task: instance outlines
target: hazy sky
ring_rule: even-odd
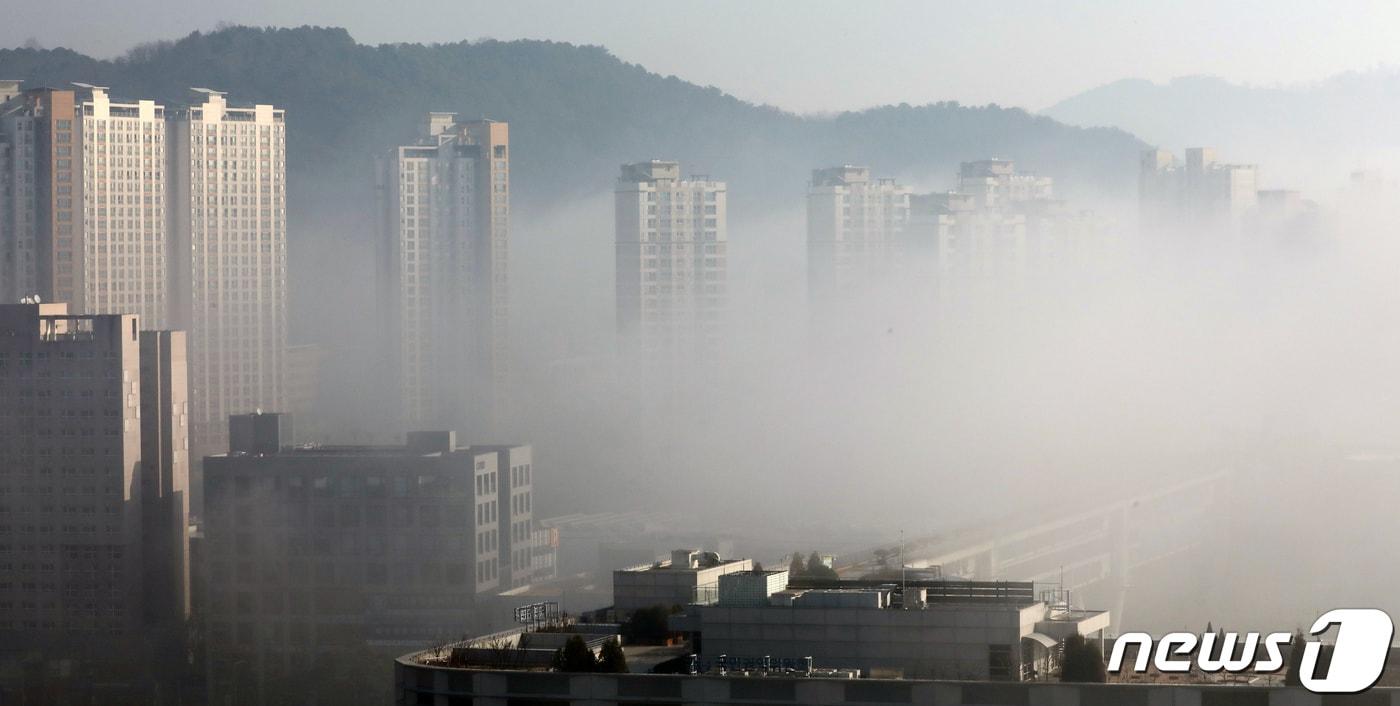
[[[242,0],[237,3],[183,0],[0,0],[0,45],[15,46],[32,37],[45,46],[65,46],[102,56],[115,56],[136,42],[175,37],[225,21],[259,25],[343,25],[361,42],[435,42],[482,38],[538,38],[605,45],[619,56],[659,72],[719,87],[743,98],[799,111],[839,110],[887,103],[953,100],[1040,108],[1085,89],[1124,77],[1163,79],[1205,72],[1244,82],[1268,84],[1314,80],[1344,70],[1400,65],[1400,46],[1393,29],[1400,25],[1400,4],[1392,0],[1335,0],[1331,2],[1184,0],[1153,2],[1101,0],[909,2],[697,0],[677,4],[657,1],[573,2],[534,0]]]

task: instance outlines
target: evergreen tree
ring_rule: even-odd
[[[796,578],[801,576],[806,573],[806,568],[801,553],[795,551],[792,556],[789,566],[790,578]]]
[[[604,673],[626,673],[628,669],[624,651],[617,639],[608,640],[603,646],[598,661],[596,671]]]
[[[556,671],[573,672],[592,672],[597,671],[597,661],[593,653],[587,646],[580,635],[572,635],[555,654],[551,665]]]
[[[1064,642],[1060,681],[1065,682],[1082,682],[1103,683],[1107,681],[1107,673],[1102,652],[1097,644],[1078,634],[1070,635]]]

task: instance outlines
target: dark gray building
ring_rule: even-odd
[[[206,518],[204,529],[208,585],[206,622],[210,647],[211,694],[234,694],[257,703],[265,689],[302,670],[353,670],[364,651],[453,640],[490,620],[485,614],[497,609],[486,597],[528,580],[530,524],[530,446],[458,447],[454,432],[414,432],[403,446],[294,446],[276,437],[289,427],[279,414],[259,414],[231,418],[229,454],[205,458]],[[518,569],[511,560],[517,555],[525,562]]]

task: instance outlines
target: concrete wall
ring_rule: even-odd
[[[727,608],[711,605],[700,609],[702,656],[712,660],[722,654],[732,657],[814,658],[816,667],[861,669],[867,673],[876,668],[902,669],[905,677],[956,679],[986,679],[989,675],[989,648],[992,644],[1009,646],[1013,665],[1020,662],[1021,638],[1032,631],[1036,620],[1045,615],[1042,604],[1025,607],[1006,605],[980,607],[961,604],[916,611],[846,608]]]
[[[545,672],[483,672],[422,666],[401,658],[395,666],[397,704],[447,706],[454,697],[470,697],[476,706],[506,706],[508,702],[526,700],[575,705],[684,703],[698,706],[763,702],[773,704],[926,704],[940,706],[1322,706],[1400,706],[1400,689],[1380,688],[1352,697],[1325,697],[1297,688],[1273,687],[1027,683],[1023,684],[978,682],[891,680],[841,680],[777,677],[752,677],[566,674]]]
[[[657,569],[615,571],[613,576],[614,592],[614,606],[621,616],[639,609],[660,605],[670,607],[675,605],[686,606],[694,600],[696,586],[716,586],[720,575],[752,570],[752,562],[746,558],[703,569],[672,569],[667,566]]]

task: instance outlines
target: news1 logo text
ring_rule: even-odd
[[[1124,633],[1115,641],[1108,667],[1111,673],[1123,673],[1125,657],[1129,648],[1136,646],[1135,659],[1127,667],[1128,673],[1147,674],[1150,665],[1163,673],[1189,672],[1193,665],[1203,673],[1275,673],[1285,666],[1283,647],[1291,643],[1293,636],[1288,633],[1244,633],[1242,643],[1240,633],[1169,633],[1157,641],[1144,632]],[[1312,692],[1323,694],[1353,694],[1368,690],[1379,681],[1386,663],[1394,631],[1392,620],[1383,610],[1365,608],[1331,610],[1319,617],[1308,631],[1312,636],[1322,636],[1335,629],[1329,662],[1324,670],[1319,668],[1322,642],[1304,641],[1298,674],[1301,685]]]

